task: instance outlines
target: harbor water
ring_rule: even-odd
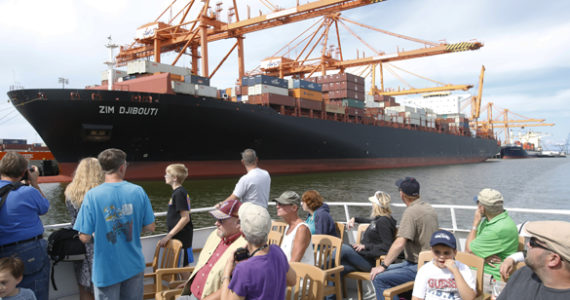
[[[415,177],[420,183],[421,198],[433,204],[475,205],[472,198],[483,188],[493,188],[498,190],[504,195],[506,208],[513,207],[535,209],[570,209],[569,197],[570,193],[570,158],[530,158],[529,159],[507,160],[492,159],[482,163],[444,166],[361,171],[272,176],[270,197],[274,198],[284,191],[293,190],[300,194],[307,190],[312,189],[319,191],[327,202],[367,202],[368,197],[379,189],[392,195],[392,203],[402,203],[397,188],[394,184],[397,179],[407,176]],[[229,196],[239,178],[233,178],[198,180],[188,180],[184,184],[192,199],[192,208],[212,206]],[[54,224],[70,222],[70,218],[64,204],[64,192],[66,184],[61,183],[41,184],[43,191],[50,201],[51,205],[49,212],[41,218],[44,224]],[[134,182],[142,186],[148,194],[155,212],[165,212],[172,189],[162,181]],[[195,228],[213,225],[215,220],[207,213],[198,213],[191,215]],[[470,226],[473,216],[473,211],[462,210],[457,212],[457,223],[465,228]],[[517,213],[510,213],[517,224],[526,220],[541,219],[540,215],[524,215]],[[342,207],[332,207],[330,211],[336,220],[347,220]],[[367,216],[371,211],[366,208],[350,208],[350,216]],[[441,227],[450,227],[449,212],[438,212]],[[166,217],[157,217],[157,232],[166,232]],[[404,208],[395,207],[394,215],[398,221]],[[549,216],[549,218],[570,221],[567,216]],[[270,213],[275,217],[275,206],[269,206]],[[259,166],[263,167],[262,159]],[[192,172],[191,165],[188,172]]]

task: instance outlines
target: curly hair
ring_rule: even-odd
[[[64,193],[67,201],[69,201],[77,210],[81,206],[84,197],[87,191],[103,183],[104,179],[104,174],[98,159],[93,157],[89,157],[81,160],[76,169],[71,183],[66,188]]]
[[[307,206],[311,211],[314,211],[320,207],[323,203],[323,198],[318,191],[314,190],[307,190],[302,196],[302,200]]]

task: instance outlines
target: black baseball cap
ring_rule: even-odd
[[[412,196],[419,196],[420,187],[419,183],[415,178],[411,177],[406,177],[396,181],[396,186],[403,192],[407,195]]]

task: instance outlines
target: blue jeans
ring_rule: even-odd
[[[0,248],[0,257],[6,257],[15,256],[21,259],[24,263],[24,273],[23,280],[16,286],[31,289],[38,300],[48,300],[49,291],[50,260],[47,254],[47,241],[43,239],[37,240],[11,246]]]
[[[362,256],[351,246],[347,244],[343,244],[341,248],[341,263],[344,267],[344,269],[341,273],[341,276],[343,276],[350,272],[357,271],[368,272],[371,270],[372,266],[369,261]]]
[[[144,285],[143,280],[144,272],[142,272],[128,279],[110,286],[102,287],[94,287],[94,295],[96,300],[138,300],[143,299],[144,290]]]
[[[417,264],[415,264],[406,261],[396,264],[391,264],[388,269],[383,272],[376,275],[372,282],[375,288],[376,292],[376,296],[377,300],[383,300],[384,298],[383,294],[384,290],[398,285],[410,281],[414,281],[417,273]],[[399,300],[398,295],[393,298],[395,300]]]

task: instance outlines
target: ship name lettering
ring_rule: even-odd
[[[158,108],[140,107],[128,107],[120,106],[119,109],[119,114],[141,115],[145,115],[156,116],[158,113]]]
[[[106,106],[100,105],[99,108],[99,113],[102,114],[114,114],[114,106]]]

